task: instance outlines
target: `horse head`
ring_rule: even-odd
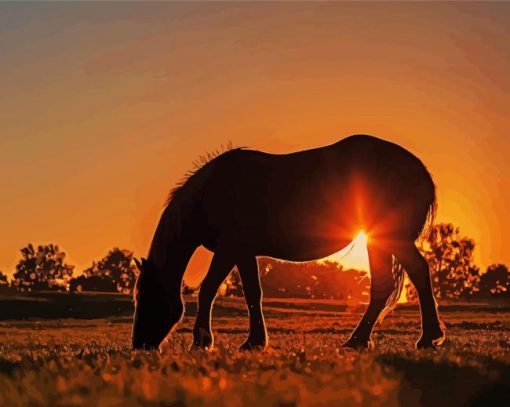
[[[139,275],[135,286],[134,295],[135,311],[132,332],[132,344],[134,349],[140,349],[151,350],[158,349],[160,345],[170,332],[172,328],[180,319],[183,313],[183,305],[180,292],[176,293],[170,292],[171,290],[161,282],[158,271],[148,260],[142,259],[141,263],[135,258],[135,262],[139,270]]]

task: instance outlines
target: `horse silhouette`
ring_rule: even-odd
[[[261,305],[262,295],[256,256],[266,256],[292,261],[308,261],[326,257],[345,247],[359,230],[364,230],[370,238],[367,245],[371,278],[370,301],[364,316],[343,346],[357,348],[372,347],[371,333],[375,324],[397,301],[401,292],[405,270],[418,291],[422,322],[422,335],[416,344],[418,348],[435,346],[443,341],[444,335],[432,289],[428,264],[415,245],[415,241],[433,222],[437,207],[434,181],[423,163],[410,152],[393,143],[369,135],[353,135],[328,146],[282,155],[244,149],[233,149],[215,157],[194,172],[172,191],[155,232],[147,260],[137,262],[140,272],[135,288],[135,310],[132,335],[134,349],[156,349],[181,318],[184,310],[181,288],[184,271],[194,251],[201,245],[214,253],[210,267],[201,285],[198,297],[198,311],[193,332],[193,348],[210,348],[214,345],[211,324],[211,309],[219,287],[236,265],[239,272],[249,314],[250,326],[249,335],[240,349],[265,348],[268,338]]]

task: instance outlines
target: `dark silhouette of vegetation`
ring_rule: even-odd
[[[198,289],[197,287],[190,286],[184,282],[183,284],[182,291],[183,295],[192,295],[196,293]]]
[[[355,270],[344,270],[341,265],[334,262],[311,262],[297,263],[280,261],[270,258],[260,258],[259,265],[261,283],[265,296],[273,298],[301,298],[355,300],[368,300],[369,280],[367,273]],[[224,294],[228,296],[243,296],[243,289],[237,270],[230,274],[225,283]]]
[[[434,291],[436,298],[450,300],[467,298],[477,292],[480,275],[480,269],[475,265],[473,255],[475,247],[475,243],[473,239],[461,235],[459,228],[454,226],[450,223],[441,223],[433,226],[428,237],[421,242],[420,250],[429,264]],[[416,300],[416,294],[413,286],[408,282],[407,287],[407,300]]]
[[[6,275],[1,271],[0,272],[0,286],[8,286],[8,279]]]
[[[40,245],[36,250],[31,243],[21,249],[22,257],[17,266],[11,284],[6,274],[0,271],[0,288],[5,292],[14,289],[26,291],[55,290],[77,292],[108,292],[131,293],[136,279],[136,268],[133,264],[133,255],[132,251],[115,248],[109,251],[105,257],[87,268],[81,276],[72,278],[74,267],[65,263],[65,254],[56,244]],[[461,235],[459,229],[451,224],[437,224],[432,229],[428,239],[422,242],[420,249],[429,264],[436,297],[440,300],[455,300],[472,298],[510,300],[510,271],[505,264],[492,264],[484,274],[474,263],[473,254],[475,247],[474,240]],[[273,298],[292,298],[335,299],[355,302],[369,300],[369,274],[358,270],[344,270],[341,265],[333,262],[288,262],[262,257],[258,262],[261,283],[265,296]],[[244,293],[238,272],[236,268],[225,281],[220,291],[221,295],[243,297]],[[407,301],[417,301],[416,291],[409,281],[406,287]],[[192,287],[184,283],[182,290],[185,295],[195,295],[199,287]]]
[[[70,283],[70,291],[74,293],[75,292],[117,292],[117,286],[113,280],[109,276],[99,275],[87,276],[83,275],[72,279]]]
[[[31,243],[21,249],[22,257],[16,267],[16,272],[13,277],[12,286],[24,291],[41,290],[66,290],[73,273],[74,267],[65,263],[65,258],[66,254],[60,250],[58,246],[53,244],[45,245],[39,245],[36,251]]]
[[[489,266],[486,272],[480,276],[479,287],[479,296],[486,298],[503,298],[510,299],[510,272],[507,266],[500,264],[494,264]]]
[[[136,278],[136,269],[133,264],[133,252],[126,250],[122,250],[117,247],[108,252],[104,258],[97,262],[93,262],[91,267],[84,271],[84,275],[76,278],[71,281],[71,291],[92,291],[115,292],[128,294],[132,292]]]

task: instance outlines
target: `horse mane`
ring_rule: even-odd
[[[166,227],[173,227],[174,233],[179,233],[181,226],[183,212],[181,202],[185,196],[184,191],[186,188],[191,195],[195,189],[199,188],[203,177],[197,177],[197,175],[207,168],[217,158],[225,154],[242,149],[244,147],[233,147],[233,143],[229,142],[225,145],[221,145],[221,148],[212,152],[208,152],[200,156],[192,162],[193,168],[187,171],[184,175],[171,190],[164,204],[165,210],[162,216],[165,220]],[[139,299],[139,297],[142,280],[148,278],[145,276],[147,269],[152,267],[148,260],[142,258],[142,263],[137,263],[137,267],[139,271],[133,290],[133,303],[136,305]],[[152,275],[156,272],[152,270]],[[153,239],[152,245],[155,243]],[[194,180],[197,182],[190,182]],[[184,187],[189,186],[189,188]]]
[[[189,182],[192,178],[204,169],[217,158],[227,153],[243,149],[245,147],[234,147],[230,140],[226,145],[222,144],[220,148],[212,152],[207,152],[191,162],[193,167],[184,174],[184,175],[175,185],[170,191],[166,200],[165,201],[165,207],[168,207],[171,203]]]

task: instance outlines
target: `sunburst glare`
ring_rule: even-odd
[[[354,269],[366,271],[369,271],[369,261],[367,247],[368,235],[361,229],[349,245],[340,251],[322,260],[326,260],[333,261],[341,264],[346,269]]]

